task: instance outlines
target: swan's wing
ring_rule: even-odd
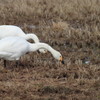
[[[12,57],[12,53],[4,52],[0,52],[0,58],[1,58],[5,59],[10,57],[11,55]]]
[[[2,38],[4,39],[0,40],[0,58],[2,58],[8,60],[14,60],[18,59],[27,52],[28,52],[29,48],[29,44],[25,39],[18,37],[8,37],[6,38]]]
[[[12,36],[16,36],[20,37],[21,35],[21,37],[25,35],[25,34],[22,30],[22,29],[16,26],[12,25],[0,25],[0,39],[1,39],[5,37]]]

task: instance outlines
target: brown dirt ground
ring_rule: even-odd
[[[37,52],[25,54],[21,59],[18,68],[15,68],[15,61],[7,61],[7,68],[3,68],[3,60],[0,60],[0,100],[100,100],[100,53],[99,55],[100,49],[100,34],[99,36],[100,30],[100,17],[99,19],[100,12],[99,10],[100,4],[99,0],[86,0],[82,1],[76,0],[63,0],[63,2],[60,0],[55,0],[55,2],[50,1],[46,0],[36,0],[32,4],[33,0],[26,0],[25,6],[17,2],[18,4],[15,3],[19,0],[10,0],[8,1],[4,0],[3,5],[1,2],[2,0],[0,0],[0,19],[1,19],[0,24],[8,24],[16,25],[22,28],[25,33],[35,33],[39,37],[40,41],[47,43],[57,50],[60,51],[63,57],[65,64],[63,65],[58,61],[55,60],[49,52],[46,54],[42,54]],[[30,28],[29,25],[34,25],[36,28]],[[20,0],[23,3],[24,0]]]

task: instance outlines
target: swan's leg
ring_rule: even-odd
[[[6,60],[4,60],[4,67],[6,67]]]
[[[16,67],[18,67],[18,63],[19,64],[17,59],[16,62]]]

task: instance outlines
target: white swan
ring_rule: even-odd
[[[18,64],[18,61],[22,55],[23,55],[28,52],[33,52],[37,50],[42,48],[47,50],[50,51],[54,58],[60,61],[64,64],[64,61],[62,59],[62,55],[57,51],[52,48],[52,47],[45,43],[30,43],[24,39],[20,37],[7,37],[0,40],[0,58],[3,58],[4,60],[4,67],[6,67],[6,60],[11,60],[9,61],[16,60],[16,68]]]
[[[31,39],[34,40],[35,43],[39,43],[39,39],[38,38],[35,34],[32,33],[26,34],[22,31],[22,29],[17,26],[11,25],[0,25],[0,39],[10,36],[21,37],[27,40]],[[47,51],[44,49],[40,49],[38,50],[42,53],[46,53]]]

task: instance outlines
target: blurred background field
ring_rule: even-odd
[[[49,52],[46,54],[42,54],[37,52],[31,53],[26,54],[21,58],[19,68],[15,68],[15,62],[7,61],[7,67],[5,70],[3,67],[3,60],[0,60],[0,100],[100,100],[100,48],[100,1],[98,0],[0,0],[0,25],[14,25],[18,26],[26,33],[35,33],[39,38],[41,42],[47,43],[57,50],[61,52],[63,56],[64,62],[65,60],[65,65],[63,65],[59,62],[55,60]],[[30,42],[34,42],[31,39]]]

